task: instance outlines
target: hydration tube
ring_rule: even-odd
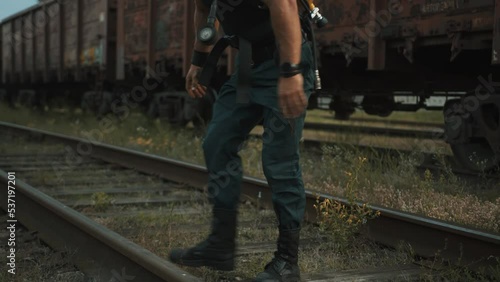
[[[312,42],[313,61],[313,65],[315,78],[315,90],[321,90],[322,88],[321,78],[319,72],[319,59],[317,49],[317,42],[315,37],[315,33],[313,23],[315,20],[318,25],[318,20],[324,21],[325,23],[326,19],[322,17],[319,13],[319,9],[312,4],[312,1],[306,2],[309,0],[300,0],[300,1],[306,10],[307,15],[305,15],[307,22],[309,40]],[[318,14],[321,19],[318,19]]]

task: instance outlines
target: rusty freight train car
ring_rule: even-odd
[[[496,167],[500,161],[500,65],[500,0],[318,0],[316,4],[322,8],[322,14],[330,20],[330,25],[318,31],[319,46],[321,54],[321,71],[326,91],[334,98],[330,106],[340,118],[346,118],[357,108],[361,108],[368,113],[383,116],[398,110],[413,111],[424,108],[444,111],[446,140],[450,143],[456,157],[467,167],[477,169]],[[438,105],[426,104],[430,97],[439,97],[445,104]],[[398,102],[397,96],[413,97],[411,104]]]
[[[325,87],[350,96],[359,94],[364,95],[392,96],[394,91],[406,91],[410,94],[437,95],[435,93],[468,91],[475,89],[479,82],[476,76],[497,73],[500,60],[496,54],[500,51],[498,22],[500,15],[498,11],[500,2],[493,0],[410,0],[320,0],[317,4],[323,8],[323,14],[330,19],[331,23],[328,27],[318,31],[322,58],[323,75],[327,78]],[[391,110],[396,110],[398,106],[385,99],[368,99],[366,105],[368,110],[381,115],[388,115]],[[336,110],[343,111],[340,103]],[[345,105],[345,111],[349,112],[349,105]],[[380,106],[376,105],[374,100],[379,100]]]
[[[358,107],[373,115],[387,116],[394,111],[415,111],[422,108],[444,110],[446,117],[446,137],[456,155],[462,163],[471,168],[491,168],[497,166],[500,160],[499,97],[492,84],[499,80],[500,22],[500,0],[318,0],[316,4],[330,21],[329,25],[317,31],[323,87],[322,96],[332,97],[329,108],[336,112],[337,117],[346,118]],[[124,54],[122,64],[118,64],[119,79],[130,79],[138,68],[145,75],[149,75],[144,66],[156,66],[177,78],[188,70],[194,35],[193,20],[193,1],[188,0],[152,1],[130,1],[120,1],[119,14],[118,54]],[[190,108],[185,92],[170,91],[156,94],[149,112],[157,114],[159,108],[163,108],[171,120],[189,120],[195,112],[205,111],[209,103]],[[231,52],[221,63],[221,73],[231,72],[232,57]],[[432,97],[439,97],[447,104],[435,105],[425,103]],[[397,96],[413,97],[413,103],[398,103]],[[489,93],[478,98],[475,92],[481,87]],[[317,105],[317,94],[309,104]],[[182,82],[175,89],[183,89],[182,80],[173,79]],[[471,160],[471,154],[476,154],[476,159]]]
[[[193,12],[194,1],[178,0],[165,1],[131,0],[119,1],[118,12],[118,52],[121,56],[118,66],[118,79],[127,79],[134,78],[136,71],[143,71],[145,76],[152,71],[157,63],[162,63],[161,68],[173,72],[178,72],[188,68],[189,59],[194,37],[193,30]],[[146,66],[152,66],[148,72]]]
[[[205,123],[210,117],[212,96],[208,96],[201,100],[190,99],[184,89],[184,77],[190,67],[191,55],[195,37],[194,30],[194,9],[195,5],[193,0],[165,0],[161,1],[139,0],[125,0],[118,2],[118,17],[117,52],[118,56],[117,73],[117,80],[122,81],[132,82],[128,89],[135,88],[134,86],[143,84],[142,79],[145,77],[151,79],[151,85],[155,86],[150,92],[147,112],[152,117],[160,116],[176,124],[184,124],[190,121],[197,123]],[[226,74],[232,73],[232,60],[234,56],[234,51],[229,50],[219,61],[220,71],[218,85],[226,78]]]
[[[318,50],[320,55],[320,72],[323,79],[323,89],[317,92],[310,101],[312,108],[327,100],[327,108],[334,110],[338,118],[348,118],[357,107],[373,115],[386,116],[395,111],[414,111],[424,108],[444,111],[446,137],[460,161],[470,168],[490,168],[498,165],[500,158],[500,97],[498,90],[500,55],[500,0],[316,0],[315,3],[330,23],[317,31]],[[135,90],[146,93],[150,116],[162,115],[172,122],[185,123],[195,118],[208,119],[211,106],[209,99],[200,102],[189,99],[183,89],[183,78],[189,66],[194,37],[193,15],[194,0],[48,0],[8,18],[1,23],[2,82],[10,97],[19,97],[18,93],[59,94],[69,93],[79,98],[86,91],[83,104],[101,108],[101,113],[109,111],[114,100],[122,101]],[[235,50],[230,50],[220,63],[220,74],[231,73]],[[430,97],[441,97],[442,104],[429,104]],[[407,102],[401,102],[400,96],[405,96]],[[470,158],[471,153],[476,155],[476,161]]]
[[[116,0],[46,0],[3,20],[1,24],[2,36],[2,68],[3,72],[2,81],[6,87],[13,102],[27,98],[42,103],[51,98],[64,96],[80,100],[82,89],[91,89],[95,87],[104,87],[95,83],[115,80],[116,60]]]
[[[133,79],[138,71],[147,76],[149,72],[156,70],[155,66],[162,71],[167,71],[171,74],[184,76],[189,69],[192,50],[194,42],[194,0],[165,0],[161,1],[139,0],[124,0],[118,2],[118,49],[117,80],[124,80]],[[220,65],[227,74],[231,74],[235,50],[229,49],[221,59]]]

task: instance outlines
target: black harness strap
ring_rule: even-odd
[[[212,80],[214,74],[216,73],[218,61],[221,56],[226,48],[230,45],[234,47],[235,42],[238,39],[234,36],[225,36],[219,40],[215,45],[207,59],[200,75],[199,79],[199,83],[203,85],[208,87]]]
[[[238,77],[237,94],[237,103],[242,104],[249,103],[250,99],[249,97],[251,89],[252,83],[252,46],[250,42],[246,39],[239,37],[239,52],[240,64]]]
[[[252,45],[248,40],[234,36],[223,36],[216,44],[212,50],[204,66],[199,78],[199,83],[205,86],[209,86],[213,77],[217,70],[218,61],[227,47],[231,46],[235,48],[239,48],[240,65],[239,70],[237,90],[237,103],[249,103],[249,95],[251,90],[252,80]]]

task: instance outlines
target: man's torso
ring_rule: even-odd
[[[221,24],[225,34],[243,37],[255,44],[262,42],[274,40],[274,36],[270,18],[269,10],[259,5],[261,1],[257,0],[218,0],[217,18]],[[213,0],[202,0],[209,8]]]

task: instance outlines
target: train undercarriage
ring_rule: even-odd
[[[500,93],[491,77],[489,83],[475,91],[446,93],[440,92],[416,95],[412,93],[403,91],[386,94],[361,92],[354,95],[348,92],[343,93],[333,92],[329,94],[324,92],[319,95],[312,95],[308,109],[318,108],[333,111],[337,119],[347,119],[356,109],[360,109],[371,115],[386,117],[395,111],[408,111],[413,112],[421,109],[434,110],[442,110],[444,117],[444,135],[436,133],[436,140],[445,140],[450,146],[458,162],[465,168],[477,171],[488,171],[497,168],[500,162]],[[75,95],[62,94],[52,96],[29,89],[21,90],[14,94],[4,88],[0,90],[0,100],[6,101],[12,106],[18,106],[23,105],[45,110],[51,107],[60,107],[63,100],[67,102],[73,100],[72,106],[81,108],[98,116],[109,114],[123,115],[137,106],[133,98],[115,91],[86,91],[81,94],[81,100],[75,99]],[[151,118],[159,118],[172,124],[184,126],[191,121],[196,126],[207,124],[211,117],[211,106],[215,98],[215,93],[211,93],[201,100],[192,100],[185,91],[165,90],[160,92],[148,93],[148,98],[137,105]]]
[[[318,108],[334,111],[336,119],[349,119],[350,115],[357,109],[372,115],[386,117],[395,111],[414,112],[423,109],[444,112],[444,135],[435,138],[449,143],[454,154],[459,163],[466,168],[478,171],[491,170],[497,168],[500,162],[500,76],[497,68],[480,62],[487,62],[491,54],[485,51],[464,52],[450,63],[445,55],[450,53],[445,45],[415,54],[415,61],[411,63],[393,49],[387,50],[386,69],[382,71],[367,71],[366,57],[353,58],[348,67],[342,54],[322,54],[321,74],[324,82],[323,89],[312,96],[309,102],[309,109]],[[155,81],[154,78],[144,79],[145,73],[131,74],[129,80],[100,83],[101,87],[80,83],[33,85],[29,87],[23,84],[0,87],[0,97],[8,100],[10,104],[26,104],[40,108],[55,107],[64,101],[100,116],[111,113],[122,116],[132,109],[142,107],[150,118],[160,118],[174,124],[183,126],[190,122],[199,125],[207,124],[211,117],[211,108],[215,95],[211,93],[201,100],[192,100],[184,90],[184,82],[182,73],[171,71],[166,78]],[[215,84],[217,89],[227,77],[225,69],[221,69]],[[162,63],[157,62],[157,73],[169,73],[160,71]]]

